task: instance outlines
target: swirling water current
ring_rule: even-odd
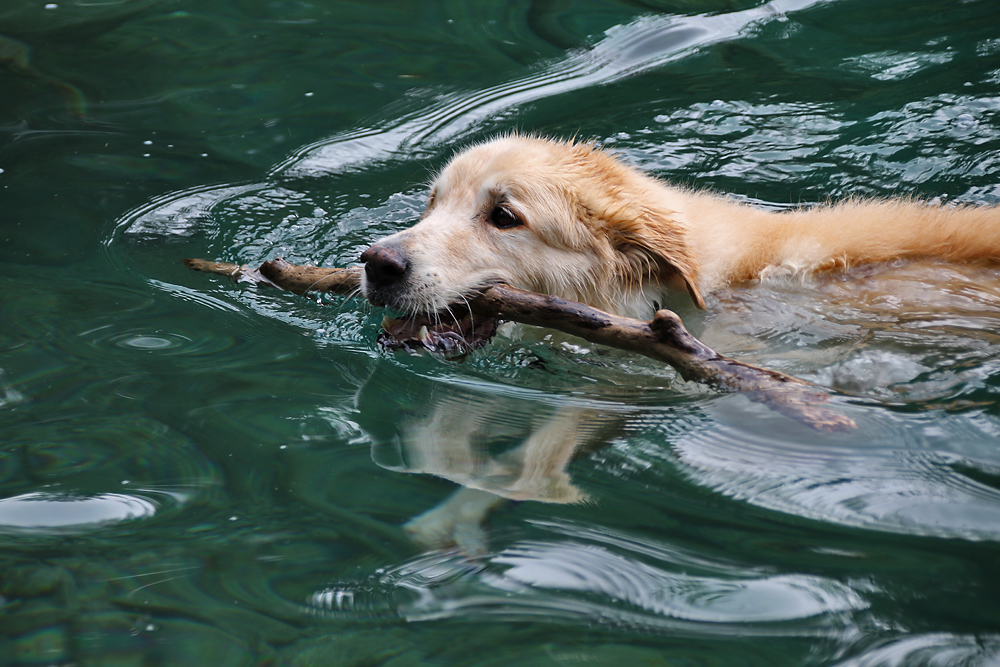
[[[851,433],[821,434],[748,400],[690,385],[653,362],[563,339],[509,331],[462,362],[384,352],[374,342],[383,313],[355,299],[293,296],[188,272],[184,256],[257,263],[276,256],[321,265],[349,265],[371,241],[411,224],[421,214],[427,180],[462,145],[511,130],[594,140],[629,162],[683,186],[710,188],[773,209],[851,196],[906,196],[976,205],[1000,205],[1000,6],[993,1],[711,0],[443,2],[59,0],[0,5],[0,523],[0,667],[32,665],[1000,665],[1000,268],[927,262],[856,268],[846,275],[736,287],[711,295],[708,312],[679,311],[691,330],[724,354],[811,380],[836,391],[831,406],[859,424]],[[493,510],[474,552],[417,546],[402,526],[454,497],[459,485],[516,499]],[[536,479],[518,452],[546,429],[579,429],[590,441],[583,456]]]

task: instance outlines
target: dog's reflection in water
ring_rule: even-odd
[[[402,472],[436,475],[462,486],[441,504],[406,522],[405,529],[416,545],[429,549],[456,547],[470,556],[485,553],[489,538],[483,525],[491,512],[507,500],[530,501],[565,504],[587,501],[587,495],[573,483],[567,466],[575,459],[608,444],[622,425],[622,415],[592,408],[545,405],[537,392],[533,397],[505,396],[487,391],[441,383],[428,390],[427,383],[420,383],[424,395],[418,396],[388,387],[374,376],[358,396],[362,415],[377,415],[378,423],[362,424],[373,438],[373,459],[384,468]]]

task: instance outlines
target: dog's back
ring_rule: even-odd
[[[980,206],[940,206],[914,200],[850,200],[838,204],[797,209],[789,212],[773,213],[730,202],[716,202],[708,215],[697,217],[698,203],[687,221],[690,245],[700,267],[699,288],[708,291],[726,285],[780,274],[805,273],[851,267],[859,264],[918,258],[938,258],[951,261],[1000,260],[1000,208]]]

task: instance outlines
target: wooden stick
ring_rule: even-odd
[[[193,270],[227,276],[236,282],[246,282],[254,284],[263,284],[299,294],[304,294],[311,291],[328,292],[351,296],[358,295],[362,267],[336,268],[324,268],[305,265],[293,265],[279,258],[263,264],[258,268],[242,265],[198,259],[183,259],[184,264]]]
[[[699,382],[726,393],[740,392],[770,408],[824,432],[846,431],[857,427],[853,420],[824,406],[830,395],[827,390],[797,378],[734,360],[719,354],[690,334],[676,313],[661,309],[650,322],[617,316],[580,303],[497,284],[483,289],[480,295],[469,302],[472,313],[555,329],[597,343],[641,354],[671,365],[685,380]],[[279,258],[265,263],[257,269],[248,266],[192,259],[183,260],[187,266],[195,270],[229,276],[236,281],[264,284],[302,294],[312,291],[325,291],[351,296],[359,294],[362,267],[324,268],[291,264]]]

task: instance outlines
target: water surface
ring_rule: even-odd
[[[712,188],[772,209],[848,196],[909,196],[979,205],[1000,204],[1000,11],[994,2],[739,1],[414,3],[69,1],[0,8],[0,316],[0,665],[618,665],[985,665],[1000,662],[1000,383],[1000,270],[929,263],[858,268],[846,276],[732,288],[711,296],[708,313],[680,310],[690,328],[723,353],[835,389],[834,407],[859,423],[856,432],[823,435],[748,400],[685,383],[654,362],[535,332],[511,331],[463,361],[385,353],[374,342],[383,313],[354,299],[297,297],[188,272],[178,260],[191,256],[255,263],[277,256],[322,265],[346,265],[374,240],[411,224],[423,207],[426,183],[456,149],[509,129],[588,138],[676,184]],[[402,527],[461,492],[480,499],[484,489],[518,501],[497,506],[487,527],[464,526],[467,550],[420,547]],[[561,464],[539,471],[518,447],[555,423],[572,450]]]

